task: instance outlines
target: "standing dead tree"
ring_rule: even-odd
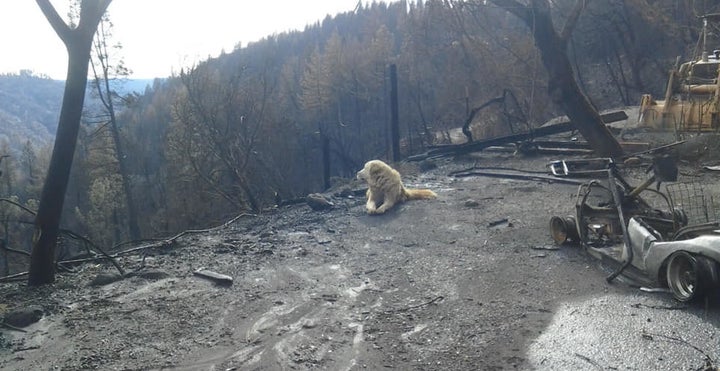
[[[54,146],[46,179],[43,188],[35,223],[28,284],[34,286],[55,282],[55,252],[61,216],[76,144],[83,109],[92,41],[99,22],[112,0],[82,0],[79,19],[75,28],[65,23],[49,0],[35,0],[48,21],[65,45],[68,53],[68,67],[62,106]]]
[[[567,53],[568,40],[584,8],[586,1],[578,0],[567,18],[563,29],[558,33],[554,26],[551,13],[551,6],[549,0],[529,0],[526,5],[516,0],[489,0],[494,4],[519,18],[530,28],[543,63],[548,73],[548,87],[549,95],[554,103],[559,106],[576,125],[579,131],[598,155],[618,158],[623,155],[623,149],[604,124],[599,114],[579,87]]]
[[[111,84],[112,80],[120,76],[127,76],[130,72],[124,65],[122,60],[116,61],[114,65],[111,61],[112,53],[111,49],[120,49],[119,44],[111,46],[108,45],[112,36],[111,29],[113,25],[106,14],[100,23],[93,43],[91,65],[94,78],[93,85],[107,116],[108,126],[114,147],[114,156],[117,161],[118,168],[122,182],[128,216],[128,223],[129,235],[132,240],[140,239],[140,228],[138,223],[137,208],[133,197],[127,153],[122,142],[116,112],[115,101],[119,96]]]

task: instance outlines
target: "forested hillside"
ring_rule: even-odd
[[[0,74],[0,146],[6,145],[8,149],[0,153],[12,152],[16,154],[20,153],[27,142],[38,148],[49,146],[53,140],[58,121],[64,86],[64,82],[47,77],[35,75],[32,71],[26,70],[16,74]],[[126,80],[117,85],[119,94],[127,94],[135,92],[143,93],[147,85],[152,85],[152,80]],[[88,98],[89,106],[93,105],[93,95],[89,91]]]
[[[330,154],[329,176],[350,177],[370,158],[387,158],[390,89],[389,64],[397,65],[399,88],[399,109],[403,154],[407,156],[435,142],[436,133],[463,125],[469,110],[510,90],[518,101],[511,109],[521,112],[529,125],[539,125],[560,113],[547,94],[546,72],[527,26],[512,15],[484,1],[464,2],[431,0],[364,4],[351,12],[335,15],[300,31],[274,35],[186,69],[167,81],[157,81],[141,95],[125,101],[118,121],[124,152],[116,154],[108,130],[88,117],[77,152],[63,224],[105,246],[127,239],[128,216],[116,158],[126,158],[143,237],[164,235],[188,228],[211,225],[243,211],[260,212],[280,199],[291,199],[324,189],[323,153]],[[720,11],[720,6],[710,2],[658,0],[649,4],[644,0],[600,0],[588,3],[571,38],[569,53],[579,84],[598,109],[637,104],[641,93],[662,94],[668,70],[678,55],[688,55],[698,40],[697,15]],[[40,179],[32,182],[46,168],[29,166],[16,157],[2,163],[0,195],[12,195],[19,203],[32,205]],[[477,132],[487,137],[505,133],[510,129],[499,119],[502,105],[484,113],[475,125]],[[552,1],[556,27],[560,30],[575,0]],[[5,225],[25,216],[2,205]],[[4,233],[19,245],[24,237],[7,226]],[[50,98],[46,109],[60,104]]]
[[[0,145],[19,149],[28,141],[36,146],[46,146],[53,138],[59,114],[63,89],[63,83],[52,79],[35,76],[29,71],[23,71],[17,75],[0,75],[0,141]]]

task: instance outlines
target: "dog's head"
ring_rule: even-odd
[[[362,170],[357,173],[357,179],[367,181],[371,179],[371,177],[381,171],[383,167],[386,167],[385,163],[379,160],[373,160],[366,162]]]

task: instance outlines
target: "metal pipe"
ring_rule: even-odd
[[[621,198],[617,188],[617,184],[615,180],[615,169],[614,164],[610,164],[608,171],[609,186],[617,209],[620,222],[623,233],[624,247],[627,254],[627,260],[614,272],[605,279],[609,284],[628,267],[632,263],[633,257],[633,251],[630,243],[630,239],[627,228],[624,216],[622,204],[622,198]]]
[[[654,182],[655,182],[656,178],[654,174],[652,176],[639,186],[632,191],[629,195],[629,198],[633,198],[637,196]]]

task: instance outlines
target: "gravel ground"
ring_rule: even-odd
[[[474,165],[542,172],[553,157],[524,157],[489,153],[438,162],[436,168],[423,173],[411,165],[399,166],[407,186],[433,189],[439,195],[436,200],[410,201],[381,216],[366,216],[362,196],[353,196],[362,185],[354,182],[327,194],[335,206],[327,211],[315,211],[304,204],[282,207],[259,215],[243,216],[226,226],[203,233],[190,233],[170,244],[123,256],[118,262],[129,270],[145,265],[133,276],[101,286],[90,282],[114,272],[111,264],[90,262],[77,267],[78,274],[59,274],[54,285],[30,289],[23,283],[5,283],[0,285],[0,311],[7,313],[23,308],[39,308],[44,316],[22,332],[7,328],[1,329],[0,368],[4,370],[76,369],[279,370],[355,370],[360,369],[455,370],[701,369],[720,356],[719,312],[712,301],[691,306],[678,304],[666,293],[645,293],[623,280],[609,285],[604,278],[612,271],[577,247],[554,246],[547,229],[550,216],[572,214],[577,186],[542,180],[519,180],[475,176],[459,178],[447,175]],[[715,185],[719,176],[699,170],[698,164],[683,164],[680,176]],[[233,285],[221,285],[193,273],[201,268],[233,277]],[[636,184],[645,177],[644,168],[629,169],[626,177]]]

